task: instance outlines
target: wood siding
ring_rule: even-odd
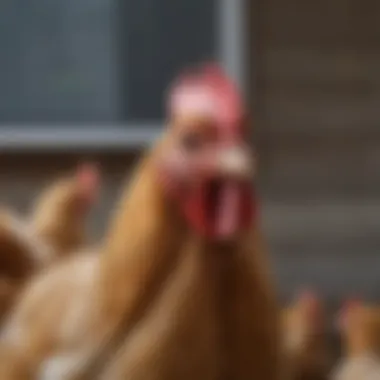
[[[317,1],[293,0],[259,0],[252,3],[251,16],[252,55],[251,66],[255,71],[253,78],[257,135],[262,159],[262,192],[266,201],[264,209],[265,222],[273,252],[276,271],[283,294],[288,296],[296,289],[304,285],[310,285],[321,290],[328,299],[335,300],[352,293],[370,298],[380,298],[380,29],[378,25],[380,14],[380,3],[375,0],[325,0]]]

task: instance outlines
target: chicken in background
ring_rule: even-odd
[[[99,187],[99,174],[96,166],[87,163],[78,166],[73,174],[55,181],[45,189],[34,203],[31,213],[26,217],[16,214],[8,209],[1,210],[0,217],[0,241],[1,245],[0,260],[5,258],[10,260],[14,257],[18,258],[18,255],[7,254],[7,252],[17,250],[24,251],[22,260],[30,260],[36,262],[37,267],[59,258],[64,257],[76,251],[88,243],[86,231],[86,222],[88,214],[96,200]],[[15,267],[22,266],[20,260],[15,260]]]
[[[338,318],[338,325],[342,339],[343,357],[340,362],[334,370],[331,377],[332,380],[380,380],[380,306],[367,305],[357,300],[347,301],[343,307]]]
[[[41,195],[35,205],[29,221],[8,209],[3,208],[0,213],[0,322],[13,303],[24,283],[35,272],[58,258],[64,257],[77,250],[87,242],[85,232],[86,217],[94,202],[99,185],[98,172],[96,166],[89,164],[78,166],[75,174],[53,182]]]
[[[280,317],[265,251],[262,246],[257,209],[258,200],[252,185],[254,173],[252,149],[246,145],[248,133],[239,96],[220,68],[211,66],[181,80],[172,91],[170,101],[169,127],[161,140],[141,163],[119,205],[113,222],[98,255],[81,255],[56,266],[35,280],[24,296],[8,323],[1,340],[0,359],[0,377],[9,380],[34,379],[104,379],[157,380],[226,378],[240,380],[257,379],[274,380],[280,377]]]
[[[306,290],[301,292],[291,305],[282,310],[282,316],[285,350],[285,354],[292,374],[292,378],[298,380],[313,380],[326,379],[328,373],[330,361],[330,354],[327,339],[327,333],[326,316],[322,300],[316,294],[311,291]]]
[[[53,260],[64,257],[76,252],[80,248],[85,246],[88,242],[86,230],[86,222],[89,212],[97,199],[99,188],[99,171],[95,164],[86,163],[78,166],[74,174],[57,181],[46,189],[37,200],[34,204],[29,223],[33,232],[38,239],[48,246],[53,253]]]

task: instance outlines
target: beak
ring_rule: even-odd
[[[252,179],[255,173],[255,163],[251,153],[249,150],[240,146],[234,146],[223,149],[219,154],[218,161],[218,171],[222,176],[241,179],[246,180]]]

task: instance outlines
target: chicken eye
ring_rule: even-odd
[[[194,152],[200,149],[202,145],[202,137],[199,133],[193,132],[189,132],[182,136],[181,140],[181,144],[183,148],[187,151],[192,152]]]

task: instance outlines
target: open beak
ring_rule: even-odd
[[[249,221],[248,215],[250,215],[251,203],[251,184],[254,174],[254,160],[250,150],[240,144],[221,148],[220,147],[214,159],[215,178],[206,183],[207,204],[214,207],[206,206],[205,209],[214,210],[209,214],[214,216],[208,219],[213,221],[214,233],[221,238],[228,238],[233,237],[246,226]]]

